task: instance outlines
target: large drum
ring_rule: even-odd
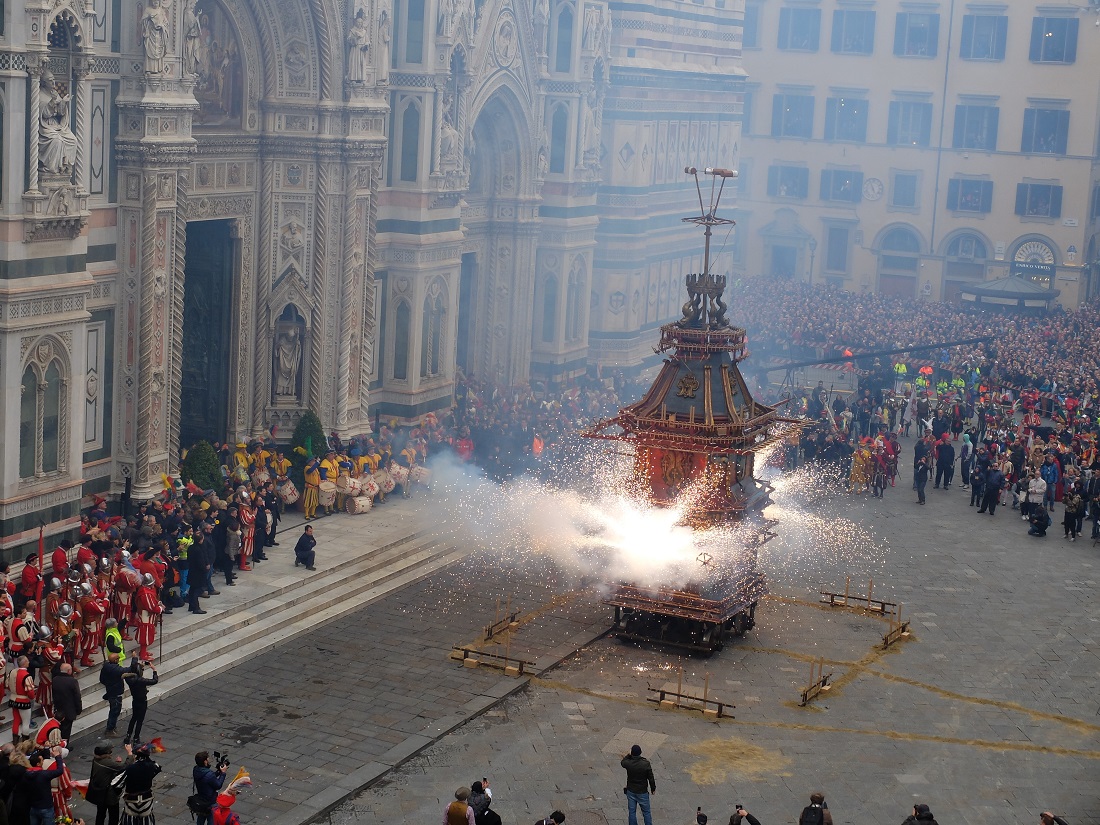
[[[355,497],[360,495],[361,488],[361,484],[360,480],[346,475],[341,475],[336,482],[337,491],[342,495]]]
[[[430,483],[431,471],[424,467],[419,465],[413,467],[410,471],[409,476],[412,482],[427,485]]]
[[[360,479],[361,485],[361,495],[372,498],[378,495],[380,491],[379,485],[370,477],[365,477]]]
[[[259,488],[271,480],[271,477],[269,472],[265,470],[260,470],[252,475],[252,483],[255,488]]]
[[[361,496],[359,497],[349,497],[346,501],[345,508],[348,513],[354,515],[367,513],[371,508],[373,501],[371,497],[367,496]]]
[[[336,483],[326,480],[320,482],[319,487],[319,505],[323,507],[332,507],[335,503],[337,491]]]
[[[389,494],[395,489],[396,484],[390,473],[385,470],[378,470],[372,476],[373,481],[377,484],[382,494]]]
[[[289,507],[298,501],[300,497],[299,492],[291,480],[288,479],[278,487],[278,493],[284,504]]]
[[[395,463],[390,466],[389,471],[393,478],[393,481],[398,485],[404,486],[408,483],[409,477],[409,468],[403,466]]]

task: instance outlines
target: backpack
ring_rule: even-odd
[[[824,809],[819,805],[810,805],[803,809],[799,819],[799,825],[823,825],[824,819]]]

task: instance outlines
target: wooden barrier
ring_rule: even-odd
[[[683,667],[679,667],[678,678],[675,687],[670,683],[658,688],[647,686],[647,691],[656,695],[647,697],[647,701],[653,702],[666,709],[689,709],[702,711],[703,715],[714,719],[735,717],[727,710],[736,706],[730,703],[711,698],[709,691],[709,673],[705,674],[704,685],[701,692],[694,688],[683,685]]]
[[[493,622],[485,626],[484,631],[484,637],[483,641],[489,641],[497,634],[516,625],[518,621],[519,611],[510,609],[510,596],[506,599],[505,610],[505,614],[503,618],[499,618],[500,614],[500,600],[497,601]]]
[[[908,636],[910,623],[908,620],[902,621],[901,617],[902,605],[898,604],[895,608],[894,612],[889,615],[889,631],[883,636],[882,647],[884,649],[888,648],[893,644],[902,638]]]
[[[896,603],[873,598],[873,579],[869,579],[866,595],[858,595],[850,593],[851,583],[850,577],[846,577],[846,585],[843,593],[820,590],[821,602],[833,606],[855,609],[861,609],[885,615],[896,607]]]
[[[811,662],[810,675],[810,682],[801,692],[800,706],[803,707],[823,692],[830,690],[829,681],[833,675],[832,671],[824,674],[824,661],[822,657],[816,662]]]
[[[452,649],[450,658],[460,662],[467,667],[477,667],[481,665],[501,670],[507,675],[514,676],[520,676],[534,672],[535,662],[511,656],[507,654],[502,655],[469,647],[461,647],[457,646]]]

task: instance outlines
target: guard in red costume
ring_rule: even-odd
[[[51,635],[43,644],[40,653],[43,662],[38,672],[39,682],[36,693],[35,698],[47,717],[53,717],[52,693],[53,669],[63,660],[65,649],[59,638]],[[42,627],[39,631],[43,634],[49,631]]]
[[[128,551],[121,551],[120,560],[116,562],[113,581],[112,616],[117,620],[119,627],[122,631],[124,640],[130,640],[129,625],[131,619],[133,594],[140,587],[141,581],[140,576],[130,563],[130,555]]]
[[[67,765],[63,764],[63,774],[51,781],[51,790],[53,801],[55,818],[63,816],[73,819],[70,803],[73,793],[73,781]],[[67,743],[61,736],[60,725],[54,718],[47,718],[35,737],[35,743],[41,749],[46,750],[55,746],[62,747],[61,755],[63,759],[68,756]],[[43,770],[50,770],[54,768],[56,760],[52,756],[44,758],[42,766]]]
[[[51,559],[52,575],[57,578],[64,580],[67,574],[69,565],[69,553],[73,545],[70,540],[64,539],[53,552]]]
[[[243,571],[250,571],[255,539],[255,531],[256,511],[252,504],[250,497],[246,494],[242,493],[239,498],[238,519],[240,524],[242,539],[239,569]]]
[[[81,598],[79,603],[82,619],[82,631],[81,658],[80,663],[82,667],[90,667],[95,664],[92,658],[93,654],[103,646],[104,620],[110,605],[109,600],[101,593],[95,591],[90,583],[85,582],[81,587]]]
[[[8,704],[13,713],[12,730],[13,743],[18,744],[22,738],[30,736],[31,709],[35,692],[34,682],[28,669],[29,661],[26,656],[19,656],[16,661],[16,667],[9,672],[6,679],[6,685],[9,697]]]
[[[138,588],[136,595],[135,614],[139,647],[138,658],[144,660],[151,658],[149,648],[155,641],[156,628],[158,619],[164,608],[158,598],[154,577],[150,573],[143,574],[142,586]]]

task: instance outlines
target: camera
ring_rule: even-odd
[[[224,771],[230,764],[228,753],[223,754],[218,751],[214,751],[214,756],[216,761],[215,770]]]

